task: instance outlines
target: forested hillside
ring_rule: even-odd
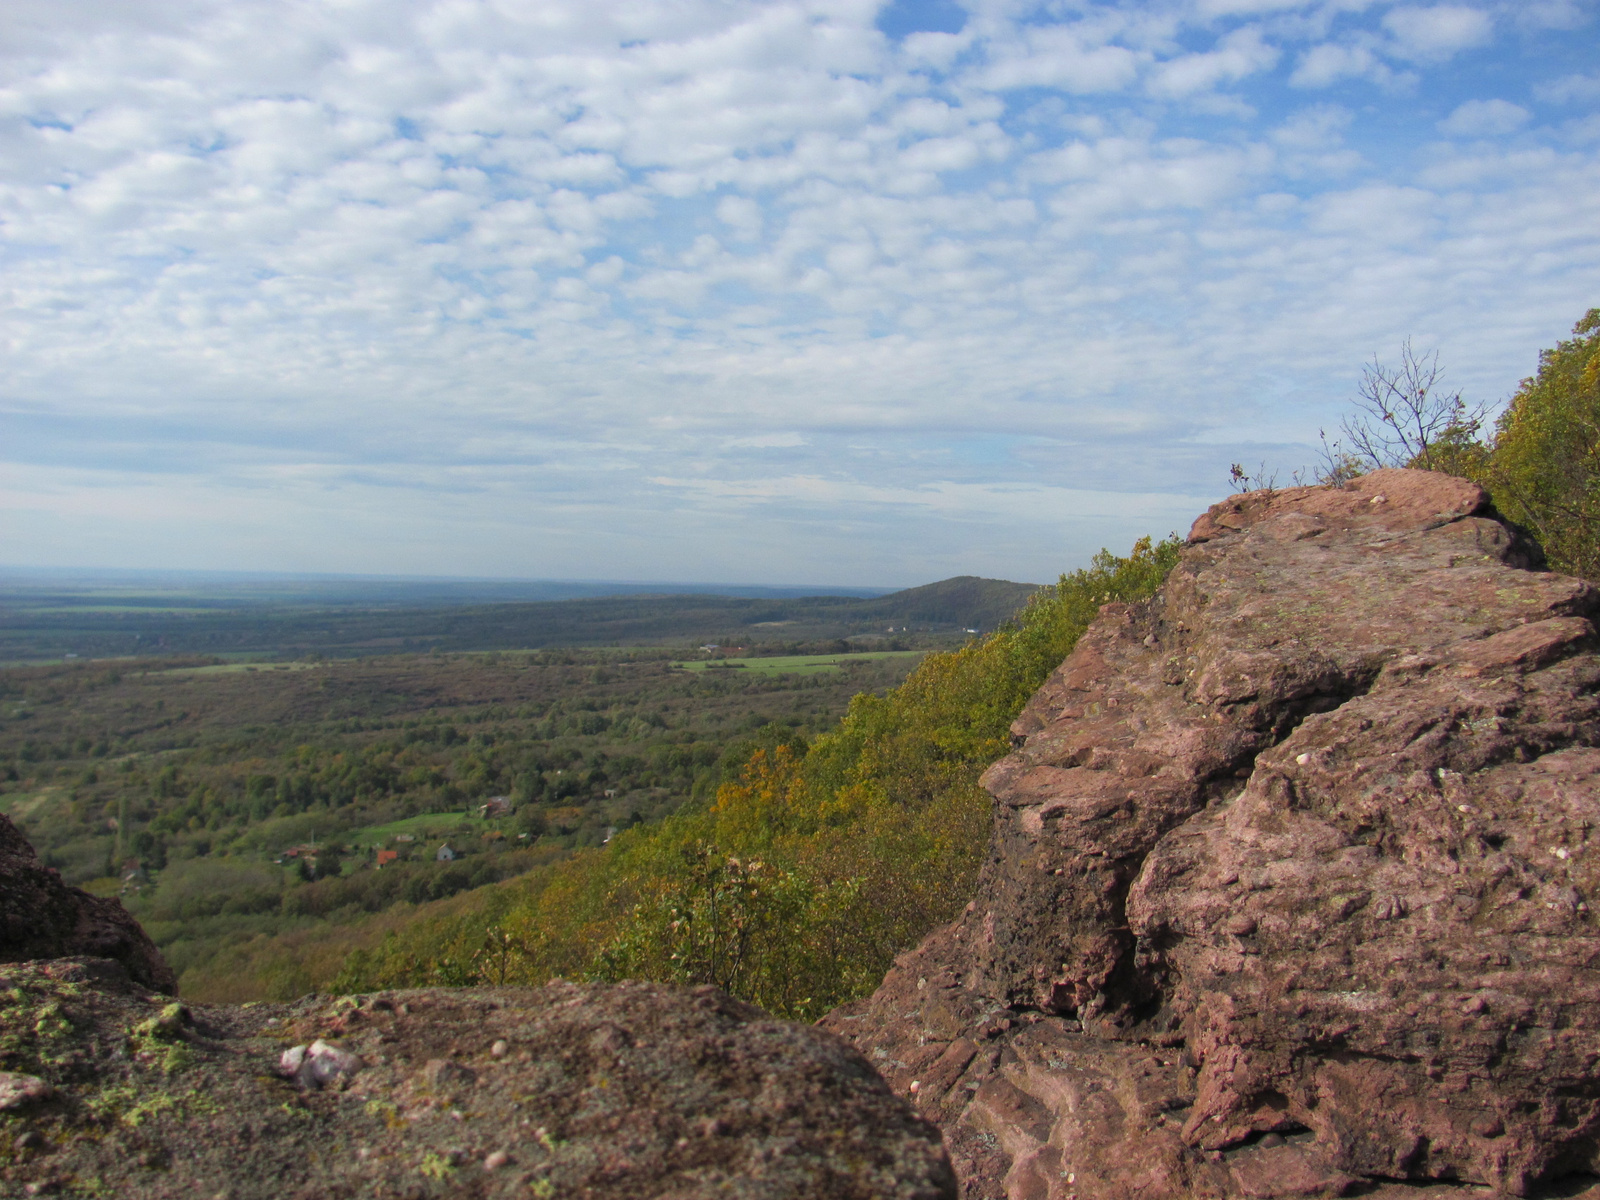
[[[976,782],[983,768],[1007,749],[1007,726],[1034,690],[1065,656],[1104,602],[1148,597],[1177,559],[1179,541],[1141,542],[1123,559],[1102,551],[1093,565],[1036,594],[1012,624],[953,652],[930,654],[903,684],[884,695],[858,694],[842,721],[813,740],[770,726],[743,766],[705,801],[510,884],[474,894],[467,909],[413,922],[375,946],[353,952],[333,986],[352,991],[419,983],[536,982],[553,977],[711,982],[780,1014],[809,1019],[876,986],[891,958],[965,903],[987,838],[989,801]]]
[[[302,959],[324,955],[335,970],[349,929],[375,914],[435,902],[600,844],[615,831],[660,819],[697,795],[708,797],[750,754],[755,731],[770,727],[789,739],[813,735],[833,725],[856,693],[892,686],[915,664],[916,653],[827,656],[813,665],[765,659],[787,670],[734,669],[729,660],[700,657],[713,670],[685,671],[665,651],[436,654],[274,664],[164,658],[0,670],[0,805],[69,882],[121,894],[179,971],[187,994],[296,994],[310,985]],[[303,949],[256,975],[240,964],[256,939],[281,935]],[[479,806],[502,795],[512,811],[484,816]]]

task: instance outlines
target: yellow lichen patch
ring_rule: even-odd
[[[447,1178],[454,1170],[454,1166],[448,1158],[435,1152],[428,1152],[424,1157],[418,1169],[420,1173],[429,1178],[442,1181]]]
[[[396,1105],[388,1101],[370,1100],[365,1106],[366,1113],[371,1116],[380,1118],[389,1130],[404,1128],[407,1124]]]
[[[171,1075],[195,1064],[195,1056],[185,1040],[185,1028],[191,1021],[188,1011],[183,1005],[175,1002],[167,1005],[157,1014],[134,1025],[129,1034],[137,1060],[158,1065],[164,1074]]]

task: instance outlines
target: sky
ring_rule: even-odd
[[[1500,404],[1600,296],[1600,0],[1121,0],[893,0],[8,0],[0,24],[0,562],[5,565],[900,586],[966,573],[1044,582],[1143,535],[1180,531],[1229,488],[1229,463],[1292,475],[1348,410],[1365,361],[1395,361],[1407,337],[1471,400]]]

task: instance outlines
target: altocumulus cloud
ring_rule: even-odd
[[[0,301],[5,307],[3,560],[15,563],[896,584],[967,571],[1042,579],[1142,533],[1178,528],[1221,490],[1229,460],[1308,463],[1316,428],[1334,422],[1364,359],[1409,337],[1440,349],[1457,385],[1496,400],[1600,293],[1600,123],[1592,3],[1240,0],[872,2],[865,0],[684,0],[670,5],[508,0],[10,0],[0,50]]]

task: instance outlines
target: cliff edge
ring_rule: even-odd
[[[1600,930],[1589,901],[1600,881],[1600,666],[1594,624],[1600,593],[1584,581],[1534,570],[1539,552],[1494,516],[1478,487],[1444,475],[1385,469],[1346,486],[1247,493],[1215,506],[1196,522],[1181,562],[1152,601],[1106,608],[1013,726],[1015,750],[983,777],[995,801],[991,852],[968,912],[899,959],[877,994],[826,1018],[944,1130],[967,1196],[1038,1200],[1207,1197],[1411,1196],[1578,1195],[1600,1178]]]

